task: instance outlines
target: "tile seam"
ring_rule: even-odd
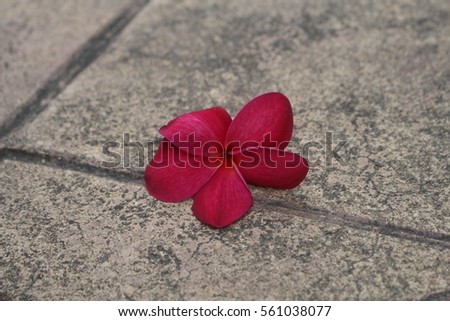
[[[427,301],[449,301],[450,299],[450,289],[448,289],[443,291],[437,292],[433,292],[428,294],[421,298],[423,299],[420,300]]]
[[[121,171],[111,168],[107,168],[90,164],[89,162],[84,162],[77,159],[73,156],[55,153],[54,154],[42,153],[33,151],[29,151],[5,147],[0,150],[0,159],[8,159],[25,163],[29,163],[39,165],[67,170],[71,170],[99,177],[107,178],[122,182],[143,185],[143,173],[139,171],[127,170]]]
[[[85,43],[81,45],[73,55],[55,71],[41,87],[36,90],[28,100],[21,105],[17,114],[4,124],[0,126],[0,139],[21,128],[33,120],[46,109],[50,101],[56,97],[84,70],[93,62],[104,53],[107,49],[121,33],[124,29],[144,7],[151,0],[137,0],[125,8],[98,32],[89,38]]]
[[[259,197],[255,197],[257,207],[265,206],[267,208],[273,208],[286,214],[306,218],[325,223],[361,230],[373,232],[397,238],[450,249],[450,235],[438,232],[420,230],[366,218],[337,211],[331,211],[309,206],[305,204],[301,205],[283,201]]]
[[[450,249],[450,235],[442,233],[415,229],[347,214],[342,212],[334,212],[306,205],[301,205],[288,202],[281,200],[276,200],[255,196],[255,203],[254,208],[258,209],[267,208],[291,215],[330,224],[361,230],[370,231],[404,240],[407,240],[438,247]],[[87,174],[110,179],[126,183],[143,185],[143,172],[130,170],[120,171],[81,162],[73,157],[61,154],[48,154],[11,148],[4,148],[0,150],[0,159],[6,159],[69,170],[73,170]]]

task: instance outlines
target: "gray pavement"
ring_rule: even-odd
[[[60,81],[65,64],[74,56],[78,54],[80,49],[86,41],[97,33],[119,14],[124,13],[132,1],[91,1],[91,0],[61,3],[55,0],[33,1],[17,0],[19,1],[1,1],[0,6],[1,17],[0,40],[0,72],[2,76],[0,90],[1,103],[0,116],[0,129],[3,130],[5,126],[13,121],[26,103],[45,93],[41,92],[46,83]]]
[[[1,150],[0,294],[3,299],[88,300],[242,299],[319,300],[409,300],[450,298],[450,165],[449,161],[450,139],[450,7],[448,1],[276,1],[161,1],[148,2],[93,1],[54,8],[51,0],[36,8],[21,2],[0,11],[5,25],[1,32]],[[190,210],[191,201],[175,204],[162,203],[148,196],[141,180],[146,160],[131,147],[130,161],[115,168],[104,167],[111,159],[101,151],[105,142],[123,142],[124,133],[145,146],[159,142],[158,128],[181,113],[221,105],[233,115],[252,97],[268,91],[280,91],[290,98],[294,111],[295,130],[290,149],[305,154],[313,165],[304,183],[290,191],[251,187],[256,203],[243,219],[223,230],[214,230],[197,221]],[[332,150],[343,144],[333,157]]]

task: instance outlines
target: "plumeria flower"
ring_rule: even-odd
[[[293,116],[290,102],[283,94],[273,92],[258,96],[245,105],[233,120],[225,109],[218,107],[187,113],[176,118],[160,129],[163,139],[153,159],[148,165],[145,172],[145,183],[149,194],[162,201],[169,202],[180,202],[193,197],[192,209],[195,216],[204,223],[218,228],[228,226],[246,214],[252,205],[253,199],[248,184],[285,189],[294,188],[304,180],[308,171],[308,162],[299,155],[285,150],[291,138],[293,129]]]

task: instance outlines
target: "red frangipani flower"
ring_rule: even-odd
[[[293,129],[293,115],[289,100],[282,93],[266,93],[255,98],[246,104],[233,120],[224,108],[217,107],[185,114],[176,118],[161,128],[160,132],[164,137],[153,159],[148,165],[145,172],[145,181],[148,192],[157,199],[168,202],[179,202],[193,197],[192,209],[196,217],[204,223],[218,228],[230,225],[244,215],[252,207],[253,199],[247,183],[266,187],[287,189],[296,187],[307,176],[308,168],[307,160],[294,153],[285,150],[291,138]]]

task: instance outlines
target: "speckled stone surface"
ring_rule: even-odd
[[[23,130],[9,137],[8,145],[66,155],[88,163],[98,164],[112,159],[101,153],[103,144],[109,141],[123,142],[123,133],[130,133],[130,141],[139,141],[146,147],[148,142],[158,140],[158,128],[180,113],[220,105],[227,107],[233,116],[245,102],[260,93],[276,90],[284,92],[293,103],[296,128],[291,148],[310,157],[312,168],[303,186],[290,192],[272,191],[271,197],[290,202],[301,203],[408,227],[443,233],[450,233],[449,170],[450,137],[449,132],[449,99],[450,13],[446,1],[412,3],[411,1],[362,3],[358,1],[341,3],[331,1],[274,3],[270,1],[251,1],[245,4],[240,1],[223,1],[206,4],[202,1],[173,2],[154,1],[140,14],[108,52],[74,81],[39,118]],[[337,152],[343,158],[340,164],[330,155],[342,140],[347,143]],[[135,147],[131,149],[132,162],[126,166],[140,167]],[[334,138],[327,145],[327,131]],[[123,153],[120,148],[111,148],[117,152]]]
[[[450,8],[447,1],[218,1],[155,1],[150,2],[94,62],[82,71],[41,113],[28,119],[0,140],[1,152],[0,217],[0,297],[8,299],[88,300],[103,299],[208,299],[373,300],[446,299],[450,292],[450,163],[449,159],[450,141]],[[312,169],[300,187],[288,191],[251,187],[256,202],[246,217],[224,230],[213,230],[197,221],[190,211],[191,201],[171,205],[152,199],[134,178],[140,177],[154,142],[159,143],[158,129],[180,113],[221,105],[233,115],[251,98],[267,91],[281,91],[289,97],[294,108],[295,132],[289,148],[308,157]],[[119,167],[105,169],[104,162],[113,160],[102,152],[105,143],[117,142],[122,146],[109,148],[125,157]],[[124,155],[123,140],[128,133],[131,145],[140,142],[144,152],[139,159],[136,147],[130,147],[129,155]]]
[[[0,173],[3,213],[1,223],[2,258],[0,268],[3,296],[10,299],[71,300],[98,299],[116,300],[129,299],[145,300],[222,299],[286,299],[290,300],[341,299],[419,299],[430,293],[445,290],[448,285],[450,249],[431,247],[374,233],[316,223],[304,218],[288,216],[275,210],[257,209],[235,224],[222,230],[211,229],[195,219],[190,210],[190,201],[179,204],[166,204],[150,199],[141,185],[123,183],[74,171],[9,160],[3,160]]]
[[[36,1],[18,0],[20,1],[0,1],[0,8],[0,129],[15,117],[20,110],[21,105],[31,98],[34,94],[77,50],[84,43],[124,9],[132,1],[108,0],[90,0],[79,2],[64,2],[52,0]]]

